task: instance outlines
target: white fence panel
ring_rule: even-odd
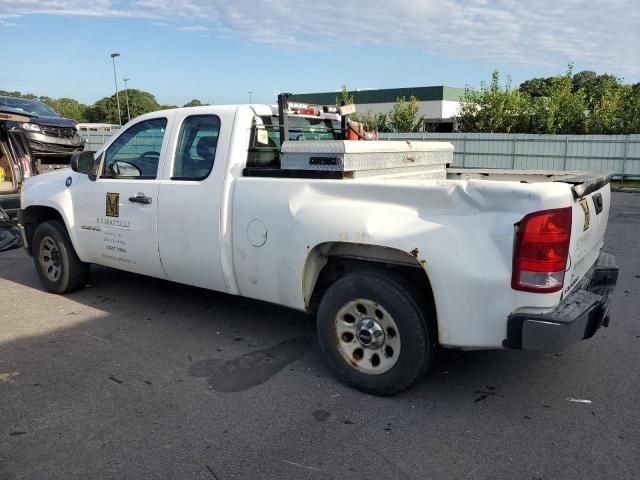
[[[482,133],[386,133],[380,135],[382,140],[407,139],[451,142],[454,146],[454,166],[489,168],[555,170],[591,170],[612,172],[618,177],[640,178],[640,135],[546,135]]]
[[[97,151],[101,147],[113,136],[118,133],[118,130],[113,130],[109,132],[80,132],[81,136],[86,139],[84,151]]]

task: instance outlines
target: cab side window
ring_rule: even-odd
[[[106,152],[101,174],[101,178],[155,179],[157,175],[159,160],[167,122],[166,118],[158,118],[141,122],[131,127],[116,139]]]
[[[196,115],[185,118],[180,131],[172,175],[172,180],[202,180],[208,177],[213,167],[220,128],[220,118],[214,115]]]

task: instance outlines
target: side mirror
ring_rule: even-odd
[[[112,163],[110,167],[113,173],[118,177],[138,177],[142,176],[142,172],[139,167],[129,162],[120,160]]]
[[[94,164],[94,156],[95,152],[89,151],[84,151],[72,154],[70,165],[73,171],[85,174],[91,174]]]

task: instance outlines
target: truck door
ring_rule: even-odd
[[[117,137],[100,156],[99,172],[95,180],[83,175],[78,178],[78,185],[72,188],[74,209],[77,250],[81,258],[86,261],[161,278],[165,277],[159,257],[157,239],[157,218],[159,175],[167,141],[166,129],[169,118],[154,118],[137,122]]]
[[[163,266],[169,280],[219,291],[227,291],[221,264],[221,212],[230,132],[233,116],[215,115],[211,114],[195,115],[179,111],[174,118],[172,155],[167,156],[164,178],[160,185],[159,196],[158,227],[159,249]]]

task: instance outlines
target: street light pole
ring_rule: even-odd
[[[114,78],[114,82],[116,91],[116,95],[118,112],[119,124],[122,125],[121,113],[120,106],[118,88],[117,83],[117,79],[115,62],[115,58],[120,56],[120,54],[118,53],[111,53],[112,63],[113,61]]]
[[[125,87],[126,102],[127,108],[127,113],[128,121],[130,121],[131,120],[130,115],[129,100],[128,95],[128,91],[127,82],[131,79],[127,78],[123,78],[123,80]]]

